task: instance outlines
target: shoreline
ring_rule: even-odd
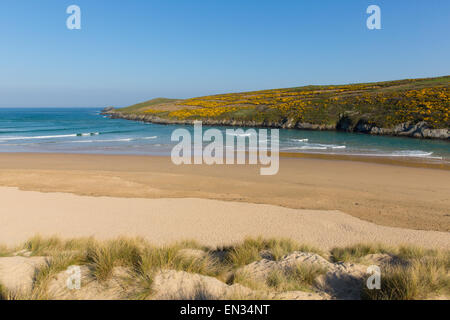
[[[18,154],[2,153],[0,157],[0,186],[13,187],[28,191],[57,192],[98,197],[133,198],[194,198],[269,205],[293,209],[322,210],[338,210],[357,218],[383,226],[422,230],[450,231],[450,220],[449,215],[450,173],[448,169],[397,165],[390,163],[376,163],[360,161],[336,160],[303,157],[295,158],[281,157],[280,170],[276,176],[259,176],[259,167],[250,165],[222,166],[193,165],[179,166],[172,164],[170,157],[115,155],[26,153]]]
[[[391,165],[407,167],[446,170],[450,170],[450,162],[434,162],[430,159],[418,157],[408,157],[400,156],[396,157],[382,156],[371,156],[363,155],[341,154],[315,153],[297,152],[279,152],[279,158],[286,158],[311,159],[337,161],[347,161]],[[64,154],[71,155],[114,156],[149,157],[169,158],[171,156],[167,154],[143,154],[121,153],[112,153],[68,152],[19,152],[4,152],[0,151],[0,155],[32,155],[36,154],[41,155],[53,155]]]
[[[333,160],[350,161],[371,163],[393,165],[409,167],[425,168],[446,170],[450,170],[450,163],[446,162],[440,163],[434,163],[429,160],[431,159],[416,157],[400,157],[378,156],[348,155],[312,153],[298,153],[280,152],[280,157],[291,158],[305,158],[314,159]]]

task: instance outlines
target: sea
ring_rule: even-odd
[[[186,125],[164,125],[138,122],[120,119],[111,119],[101,114],[101,109],[97,108],[0,108],[0,152],[76,153],[114,154],[157,155],[170,155],[172,148],[179,142],[170,140],[172,133],[175,129],[184,128],[192,132],[192,126]],[[405,158],[429,162],[448,163],[450,159],[450,145],[449,141],[416,139],[403,137],[375,136],[364,134],[328,131],[312,131],[285,129],[280,129],[279,134],[280,138],[279,142],[280,152],[343,155],[351,155],[393,158]],[[215,127],[223,132],[225,137],[227,127]]]

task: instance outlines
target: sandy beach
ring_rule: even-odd
[[[62,238],[93,237],[97,239],[108,239],[125,235],[131,237],[140,236],[157,245],[171,244],[181,240],[195,240],[204,245],[213,247],[231,245],[242,241],[249,237],[286,238],[327,250],[337,246],[344,246],[361,243],[381,243],[389,245],[417,245],[422,247],[450,249],[450,235],[446,232],[422,231],[380,226],[350,216],[338,211],[310,210],[292,209],[269,205],[186,198],[180,199],[153,199],[97,197],[98,198],[60,193],[44,193],[29,191],[20,191],[15,188],[0,187],[0,200],[5,210],[0,217],[0,243],[12,245],[23,242],[37,234],[45,236],[57,236]]]
[[[278,176],[260,176],[258,166],[174,166],[168,157],[84,155],[66,154],[0,154],[0,197],[2,205],[0,243],[14,244],[23,241],[37,233],[44,235],[57,235],[65,237],[92,236],[106,238],[120,235],[141,236],[160,244],[185,239],[195,239],[207,245],[217,245],[240,241],[248,236],[285,237],[326,248],[362,242],[383,242],[389,244],[415,244],[427,247],[448,248],[450,244],[449,234],[450,226],[450,171],[444,169],[412,167],[368,162],[303,158],[282,158]]]

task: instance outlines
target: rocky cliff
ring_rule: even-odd
[[[449,129],[431,129],[426,122],[422,121],[414,124],[408,122],[400,124],[392,128],[380,128],[375,126],[364,120],[358,120],[355,124],[347,116],[342,116],[336,125],[325,125],[297,122],[287,119],[280,121],[248,121],[228,119],[213,119],[207,118],[202,120],[203,125],[230,126],[260,127],[294,129],[313,130],[332,130],[380,135],[400,136],[417,138],[450,140]],[[153,115],[125,113],[120,112],[110,107],[103,109],[102,114],[114,119],[122,119],[160,124],[193,124],[195,120],[186,119],[182,120],[161,118]]]

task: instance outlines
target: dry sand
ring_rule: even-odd
[[[210,246],[224,245],[238,242],[250,236],[279,237],[290,238],[299,242],[320,247],[324,249],[364,242],[379,242],[391,245],[398,244],[411,244],[425,247],[450,249],[450,234],[446,232],[412,230],[380,226],[353,217],[338,211],[321,211],[292,209],[269,205],[186,198],[182,199],[136,199],[78,196],[73,194],[20,191],[15,188],[0,187],[0,202],[2,206],[0,217],[0,242],[11,245],[17,244],[38,233],[47,236],[56,235],[66,238],[88,236],[104,239],[120,236],[141,236],[156,244],[164,244],[187,239],[193,239]]]
[[[307,158],[281,159],[279,174],[272,176],[260,176],[258,166],[208,166],[204,165],[174,166],[168,157],[55,154],[20,154],[0,154],[0,186],[18,187],[22,190],[50,192],[66,192],[81,195],[144,198],[201,198],[276,205],[296,209],[338,210],[360,219],[380,225],[425,230],[450,231],[450,172],[447,167],[433,168],[402,166],[400,162],[375,161],[386,163],[374,163],[358,161],[332,160]],[[17,195],[15,205],[23,205],[23,221],[32,220],[41,212],[39,201],[33,206],[27,204],[24,197]],[[0,216],[4,219],[11,207],[2,204]],[[244,207],[233,203],[239,216],[246,215]],[[75,217],[82,214],[77,208],[59,203],[64,208],[76,211]],[[192,211],[202,210],[203,203],[197,207],[191,206]],[[131,208],[135,206],[136,200],[127,200]],[[242,233],[252,229],[242,224]],[[316,218],[318,224],[323,217],[317,212]],[[132,214],[128,209],[120,214]],[[273,207],[273,213],[282,209]],[[112,222],[104,220],[106,226]],[[92,209],[90,216],[95,217]],[[58,228],[48,231],[57,232]],[[166,201],[168,207],[172,201]],[[1,198],[7,198],[4,193]],[[57,196],[51,202],[56,202]]]

